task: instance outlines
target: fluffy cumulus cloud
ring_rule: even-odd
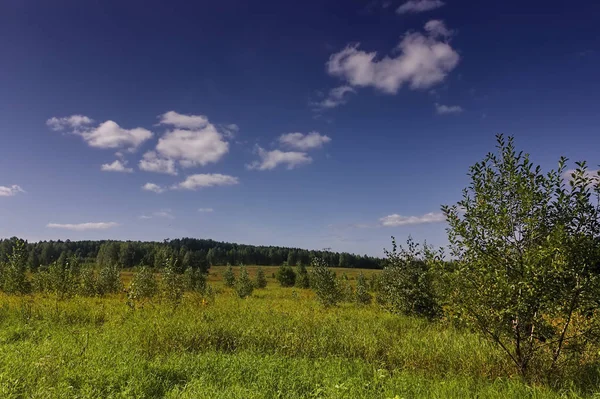
[[[236,177],[227,175],[219,174],[197,174],[189,176],[183,181],[171,187],[171,188],[175,190],[179,189],[186,190],[196,190],[200,188],[210,187],[217,186],[222,186],[235,185],[239,183],[239,179]]]
[[[428,22],[425,26],[425,34],[418,32],[409,33],[405,35],[389,57],[378,58],[376,52],[367,52],[359,49],[358,44],[348,46],[341,51],[332,55],[326,65],[327,71],[330,75],[345,80],[351,87],[372,87],[385,93],[394,94],[405,84],[409,85],[412,89],[423,89],[428,88],[444,80],[448,73],[456,67],[460,59],[459,55],[446,40],[451,34],[442,21],[433,20]]]
[[[462,107],[458,106],[451,106],[435,103],[436,113],[441,115],[448,114],[456,114],[461,113],[464,111]]]
[[[159,140],[156,146],[156,152],[163,158],[179,162],[182,167],[203,166],[209,163],[217,163],[229,150],[229,144],[225,139],[223,133],[220,132],[215,125],[211,124],[206,116],[198,115],[185,115],[170,111],[160,116],[160,124],[173,126],[174,129],[166,132]],[[232,125],[227,125],[231,127],[226,131],[230,134]]]
[[[11,186],[0,186],[0,197],[7,197],[14,196],[20,193],[24,193],[25,191],[18,185],[13,185]]]
[[[111,172],[132,173],[134,169],[126,167],[127,161],[115,160],[115,161],[109,164],[105,164],[101,165],[101,170],[104,171]]]
[[[140,127],[131,129],[124,129],[115,122],[111,120],[106,121],[96,126],[92,126],[93,120],[85,116],[79,115],[72,115],[71,117],[59,118],[54,117],[47,120],[46,124],[53,130],[58,131],[66,131],[81,136],[88,145],[92,147],[106,149],[125,149],[133,151],[139,147],[144,142],[152,138],[153,134],[148,130]]]
[[[300,150],[305,151],[322,147],[325,144],[330,142],[331,138],[325,135],[322,135],[315,131],[306,134],[298,133],[290,133],[284,134],[279,137],[279,143],[283,146]]]
[[[47,226],[49,228],[63,229],[76,231],[99,230],[104,230],[115,227],[119,226],[119,224],[115,222],[87,222],[89,223],[70,224],[48,223]]]
[[[356,92],[352,87],[347,85],[342,86],[331,89],[326,97],[322,100],[318,102],[312,103],[313,108],[317,111],[325,109],[330,109],[346,103],[350,94]]]
[[[144,154],[138,165],[141,170],[145,171],[168,174],[173,175],[177,175],[177,172],[174,160],[165,158],[162,158],[157,155],[155,151],[149,151]]]
[[[414,13],[418,13],[428,11],[442,7],[445,3],[440,0],[410,0],[397,7],[399,8],[395,11],[399,14]]]
[[[280,165],[286,165],[288,169],[292,169],[300,165],[311,163],[312,159],[307,153],[294,151],[286,152],[279,150],[267,151],[261,147],[257,147],[257,152],[259,156],[260,160],[247,165],[247,169],[262,170],[270,170],[275,168]]]
[[[421,224],[430,223],[436,223],[443,222],[446,220],[444,215],[441,213],[428,213],[421,216],[403,216],[398,214],[394,214],[386,216],[380,219],[380,225],[386,227],[395,227],[400,226]]]
[[[149,191],[157,193],[162,193],[166,190],[164,188],[154,183],[147,183],[142,186],[142,190]]]

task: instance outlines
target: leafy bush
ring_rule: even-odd
[[[75,294],[79,284],[80,272],[80,267],[79,258],[76,256],[72,256],[68,258],[61,256],[57,261],[50,265],[48,269],[47,284],[49,290],[57,295],[59,299],[64,299]]]
[[[305,289],[310,288],[310,280],[308,272],[306,267],[301,263],[299,263],[296,269],[296,278],[295,285],[296,287]]]
[[[223,275],[223,281],[225,286],[231,288],[235,286],[236,279],[231,265],[227,265],[227,267]]]
[[[363,273],[360,273],[357,279],[357,283],[355,291],[355,300],[357,303],[366,305],[371,303],[372,299],[371,295],[368,291],[367,281]]]
[[[109,264],[104,264],[100,269],[98,275],[98,290],[101,295],[118,293],[123,289],[122,282],[120,276],[120,271],[119,267],[117,263],[113,263]]]
[[[133,310],[137,303],[142,303],[147,300],[150,299],[156,295],[158,288],[158,284],[152,270],[147,267],[142,267],[138,272],[134,273],[130,284],[127,290],[128,304]]]
[[[335,306],[342,300],[343,295],[336,277],[335,273],[329,269],[325,262],[319,258],[314,258],[311,263],[312,267],[311,276],[311,286],[314,290],[320,302],[326,307]]]
[[[25,245],[25,241],[18,239],[13,246],[11,255],[9,257],[8,262],[0,267],[2,288],[6,293],[13,294],[23,294],[29,291],[30,288],[26,278],[27,258],[28,257]]]
[[[184,278],[185,286],[186,290],[199,293],[204,293],[206,289],[207,284],[206,280],[206,276],[200,268],[196,268],[188,267],[184,273]]]
[[[430,318],[438,317],[441,313],[441,307],[439,301],[439,296],[436,292],[434,281],[434,272],[426,258],[431,253],[431,249],[426,246],[421,247],[410,238],[407,241],[407,248],[400,247],[399,251],[394,237],[392,237],[392,251],[386,251],[387,259],[385,267],[379,278],[378,302],[391,312]]]
[[[98,280],[94,269],[92,265],[85,265],[81,270],[80,274],[80,278],[79,293],[84,296],[94,296],[99,294],[98,284]]]
[[[175,307],[180,304],[184,293],[184,280],[182,275],[177,272],[178,263],[176,259],[172,257],[165,259],[165,266],[161,273],[160,287],[161,293],[161,297],[166,300]]]
[[[240,274],[235,287],[236,292],[240,298],[244,298],[251,295],[254,289],[254,286],[251,280],[248,272],[245,266],[242,266],[241,269]]]
[[[292,287],[295,283],[296,275],[292,267],[285,264],[278,268],[276,275],[276,279],[277,279],[282,287]]]
[[[264,271],[262,267],[258,267],[256,275],[256,287],[261,289],[266,287],[267,285],[267,280]]]
[[[498,136],[498,154],[491,153],[470,169],[471,184],[464,192],[463,199],[455,205],[442,207],[449,224],[449,239],[455,264],[451,273],[450,310],[463,321],[478,329],[500,347],[514,363],[521,374],[528,377],[530,370],[558,371],[569,364],[579,365],[583,359],[583,350],[600,337],[598,327],[598,300],[600,293],[600,176],[594,176],[583,161],[569,177],[569,185],[565,188],[566,158],[560,158],[558,169],[542,175],[540,166],[534,167],[527,154],[516,152],[513,140]]]

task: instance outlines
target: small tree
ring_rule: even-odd
[[[231,288],[235,286],[236,279],[233,270],[232,266],[229,264],[223,274],[223,281],[225,286]]]
[[[284,264],[277,269],[276,277],[282,287],[292,287],[295,283],[296,275],[294,271],[291,266]]]
[[[175,307],[180,304],[184,293],[184,281],[182,275],[177,272],[178,262],[173,256],[165,259],[164,267],[161,273],[160,287],[162,298],[166,299],[169,303]]]
[[[366,305],[371,303],[372,297],[368,290],[367,280],[363,274],[364,273],[360,273],[357,279],[357,283],[355,291],[355,299],[357,303]]]
[[[51,265],[48,270],[48,283],[49,289],[57,295],[60,300],[71,296],[76,293],[79,281],[80,273],[80,269],[79,258],[74,255],[67,258],[63,251],[63,253],[59,258],[59,259]]]
[[[123,286],[120,276],[120,270],[118,265],[115,261],[115,263],[105,263],[100,269],[98,275],[98,290],[101,295],[118,293],[122,290]]]
[[[185,288],[189,291],[200,293],[204,293],[206,289],[207,284],[205,275],[200,268],[196,268],[188,267],[185,271],[184,276]]]
[[[26,278],[27,260],[28,256],[24,240],[16,239],[7,263],[3,266],[1,271],[2,275],[2,287],[5,292],[11,294],[23,294],[29,291],[29,285]]]
[[[254,286],[251,280],[248,272],[245,266],[242,266],[238,280],[237,280],[235,288],[236,292],[240,298],[245,298],[251,295],[254,289]]]
[[[262,267],[258,267],[256,275],[256,287],[260,289],[265,288],[266,288],[267,284],[267,280],[264,271]]]
[[[300,261],[296,269],[296,278],[295,285],[296,287],[305,289],[310,288],[310,281],[308,272],[306,267]]]
[[[334,272],[330,270],[324,260],[320,258],[314,258],[312,261],[311,286],[315,291],[320,302],[326,307],[335,306],[342,300],[342,293]]]
[[[392,251],[385,251],[388,259],[379,279],[379,285],[378,302],[391,312],[433,318],[440,315],[441,309],[435,288],[433,271],[430,264],[426,258],[432,251],[425,244],[422,248],[409,237],[407,241],[407,248],[398,247],[394,237],[392,237]]]
[[[152,271],[147,267],[142,267],[139,271],[135,273],[127,290],[127,295],[128,299],[127,303],[133,310],[136,306],[136,303],[142,303],[150,299],[156,295],[158,289],[158,285],[155,277]]]
[[[93,266],[88,264],[81,268],[80,276],[79,293],[84,296],[89,296],[91,297],[99,294],[98,284],[98,280]]]
[[[569,188],[565,188],[566,158],[561,158],[558,169],[542,175],[540,166],[534,168],[527,155],[516,152],[512,138],[498,137],[498,154],[490,154],[470,169],[471,184],[464,192],[463,199],[453,206],[442,207],[449,224],[448,234],[455,261],[451,275],[452,287],[450,294],[452,310],[460,319],[472,325],[500,346],[514,363],[521,374],[528,375],[530,370],[555,370],[567,354],[576,362],[589,341],[597,337],[598,299],[600,295],[600,179],[587,171],[585,163],[578,163],[577,168],[570,176]]]

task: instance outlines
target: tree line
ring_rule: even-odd
[[[302,264],[307,265],[315,258],[323,259],[328,266],[335,267],[375,269],[382,268],[382,259],[365,255],[359,255],[322,250],[322,251],[283,247],[247,245],[215,241],[208,239],[182,238],[157,242],[101,240],[97,241],[43,241],[26,244],[27,258],[27,267],[31,270],[36,270],[41,266],[48,266],[55,262],[62,263],[73,255],[85,262],[95,262],[101,265],[116,265],[124,270],[138,266],[146,266],[157,269],[163,266],[165,257],[176,258],[180,269],[184,270],[189,267],[206,270],[212,265],[237,265],[242,264],[265,265],[281,265],[285,263],[291,266]],[[0,239],[0,262],[7,262],[19,238]]]

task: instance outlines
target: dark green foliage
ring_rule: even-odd
[[[235,286],[236,279],[231,265],[228,265],[223,275],[223,281],[225,286],[231,288]]]
[[[432,318],[439,316],[441,311],[438,295],[435,290],[434,273],[426,259],[429,248],[413,242],[410,237],[407,241],[407,249],[400,246],[399,251],[394,237],[392,237],[392,251],[386,251],[387,261],[379,280],[378,302],[391,312]]]
[[[531,369],[556,372],[562,367],[580,364],[584,348],[599,337],[598,322],[598,299],[600,295],[600,204],[600,179],[588,171],[585,163],[577,163],[577,168],[570,176],[569,184],[565,188],[566,158],[560,158],[558,170],[543,174],[539,166],[534,168],[527,155],[516,151],[513,140],[498,136],[498,152],[489,154],[470,169],[471,184],[464,192],[463,199],[453,206],[442,208],[448,220],[452,255],[456,259],[449,274],[449,310],[462,321],[478,329],[503,349],[524,376],[528,376]]]
[[[185,286],[186,290],[199,293],[204,293],[207,286],[206,277],[201,269],[197,268],[188,267],[185,271],[184,276]]]
[[[343,299],[343,294],[341,290],[335,274],[333,271],[328,268],[324,261],[319,258],[314,258],[312,262],[311,281],[311,286],[317,295],[320,302],[326,307],[335,306]]]
[[[305,265],[301,263],[297,266],[296,271],[296,276],[295,285],[296,287],[305,289],[310,288],[310,280],[307,268],[304,266]]]
[[[12,252],[8,257],[8,261],[4,264],[0,266],[0,281],[2,288],[6,293],[13,294],[23,294],[29,291],[30,288],[26,278],[27,262],[27,253],[25,240],[16,240],[12,248]]]
[[[236,292],[240,298],[245,298],[251,295],[254,289],[254,286],[251,280],[248,272],[245,266],[241,266],[240,274],[235,285]]]
[[[277,269],[276,277],[282,287],[292,287],[295,283],[296,275],[292,267],[284,264]]]
[[[120,272],[119,268],[116,263],[111,264],[107,264],[101,267],[98,273],[98,291],[100,295],[108,294],[112,294],[120,292],[123,288],[122,283],[120,277]]]
[[[264,271],[261,266],[257,269],[256,278],[256,287],[260,289],[265,288],[266,288],[267,284],[267,280]]]
[[[357,303],[366,305],[371,303],[372,297],[368,290],[368,286],[367,281],[363,273],[360,273],[358,277],[355,292],[355,300]]]

